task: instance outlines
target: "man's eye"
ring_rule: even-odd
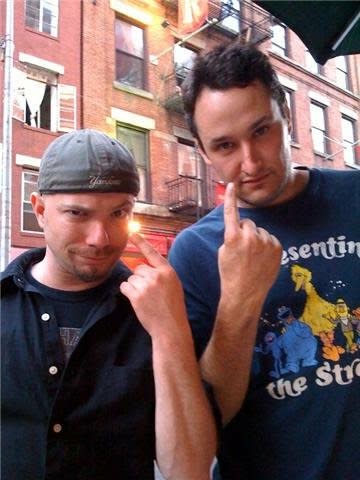
[[[120,210],[116,210],[113,214],[114,217],[119,218],[124,218],[129,215],[129,211],[128,213],[127,211],[123,209],[118,209]]]
[[[262,126],[257,129],[256,129],[254,133],[255,133],[255,136],[261,136],[265,134],[269,129],[269,127],[267,126]]]
[[[219,144],[217,148],[220,150],[224,150],[225,151],[231,149],[233,147],[233,143],[231,142],[224,142],[220,144]]]
[[[82,215],[82,212],[78,210],[68,210],[67,213],[71,216],[73,216],[78,217]]]

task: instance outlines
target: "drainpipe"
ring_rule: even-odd
[[[1,235],[0,240],[0,271],[4,270],[10,260],[11,240],[11,191],[12,169],[12,109],[13,83],[12,81],[13,75],[14,33],[14,5],[13,0],[7,0],[6,5],[5,51],[4,70],[3,118],[3,136],[2,167],[0,168],[1,182],[1,216],[0,231]]]

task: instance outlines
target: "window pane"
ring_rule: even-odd
[[[347,118],[342,117],[342,132],[344,151],[344,159],[346,163],[351,164],[355,164],[355,151],[354,147],[355,139],[355,126],[354,121]]]
[[[284,56],[286,55],[286,30],[284,26],[279,24],[276,24],[272,26],[272,46],[271,48],[274,52]]]
[[[193,63],[196,56],[196,52],[188,48],[182,46],[176,45],[174,48],[174,63],[177,81],[177,84],[180,85],[186,76]]]
[[[347,65],[346,58],[343,56],[339,56],[335,58],[337,68],[346,72],[347,70]]]
[[[272,38],[272,42],[281,47],[282,47],[284,50],[286,45],[285,40],[285,29],[282,25],[278,24],[276,24],[272,26],[273,37]]]
[[[25,14],[26,16],[26,25],[31,28],[39,30],[40,5],[40,0],[26,0]]]
[[[326,145],[325,141],[324,132],[315,128],[312,128],[312,133],[313,147],[314,151],[322,153],[326,153],[325,146]]]
[[[58,12],[58,0],[42,0],[42,31],[51,35],[56,36],[57,34]]]
[[[305,54],[305,62],[306,66],[312,73],[317,74],[319,73],[320,69],[319,65],[318,64],[312,56],[308,50],[307,50]]]
[[[221,14],[224,18],[218,25],[237,33],[241,32],[240,31],[240,4],[239,0],[227,0],[222,2],[221,7]]]
[[[284,89],[285,92],[286,102],[288,106],[290,113],[290,117],[292,122],[292,126],[290,135],[292,140],[295,141],[296,136],[295,133],[295,113],[293,107],[293,92],[286,89]]]
[[[134,156],[137,165],[140,178],[140,192],[138,196],[138,200],[146,201],[148,198],[147,194],[148,172],[147,170],[148,166],[148,162],[147,158],[148,154],[147,141],[147,132],[126,127],[121,125],[117,127],[117,137],[120,142],[124,143]]]
[[[337,83],[341,88],[348,89],[349,87],[349,80],[347,64],[346,58],[343,56],[339,57],[336,57],[336,75]]]
[[[125,53],[117,52],[116,55],[116,80],[131,86],[136,87],[141,89],[145,87],[144,86],[143,61],[134,57],[129,56]]]
[[[178,143],[178,170],[180,175],[196,177],[197,175],[197,157],[193,146],[181,143]]]
[[[318,129],[325,130],[324,108],[318,105],[312,104],[311,105],[311,123],[313,127],[317,127]]]
[[[144,51],[143,30],[135,25],[130,24],[116,18],[115,27],[115,43],[116,49],[130,54],[138,57],[143,58],[144,56]]]
[[[116,18],[115,25],[116,64],[116,80],[134,87],[142,89],[145,87],[144,64],[144,34],[143,29]]]
[[[22,231],[37,232],[42,232],[42,230],[39,226],[35,215],[33,212],[32,207],[30,201],[30,194],[37,190],[37,182],[38,174],[33,173],[23,172],[22,199]]]

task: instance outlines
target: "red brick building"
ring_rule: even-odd
[[[35,185],[39,160],[46,145],[58,135],[73,128],[97,128],[125,142],[135,155],[141,179],[141,190],[135,210],[135,217],[141,224],[141,232],[166,255],[176,233],[212,208],[221,198],[221,186],[211,169],[206,167],[194,149],[194,144],[183,118],[179,86],[196,52],[237,35],[240,41],[256,43],[269,55],[287,92],[293,118],[292,151],[294,163],[329,168],[360,168],[360,155],[355,143],[360,139],[358,118],[360,81],[358,55],[329,60],[324,67],[318,66],[308,54],[303,44],[295,34],[248,0],[234,0],[231,7],[226,1],[213,0],[209,4],[208,22],[197,34],[179,34],[177,0],[86,0],[82,1],[50,0],[19,0],[14,3],[15,14],[14,95],[11,247],[13,256],[24,248],[43,244],[42,234],[38,230],[28,202],[28,195]],[[129,244],[126,254],[129,265],[136,262],[137,254]],[[0,16],[5,19],[5,2],[0,2]],[[5,34],[5,24],[2,20],[0,38]]]

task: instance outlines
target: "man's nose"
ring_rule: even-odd
[[[93,246],[98,248],[102,248],[110,244],[109,234],[106,225],[102,222],[92,222],[89,226],[87,234],[87,243],[89,246]]]
[[[249,175],[255,175],[261,170],[262,164],[261,160],[257,154],[255,149],[251,142],[243,142],[241,145],[241,171]]]

